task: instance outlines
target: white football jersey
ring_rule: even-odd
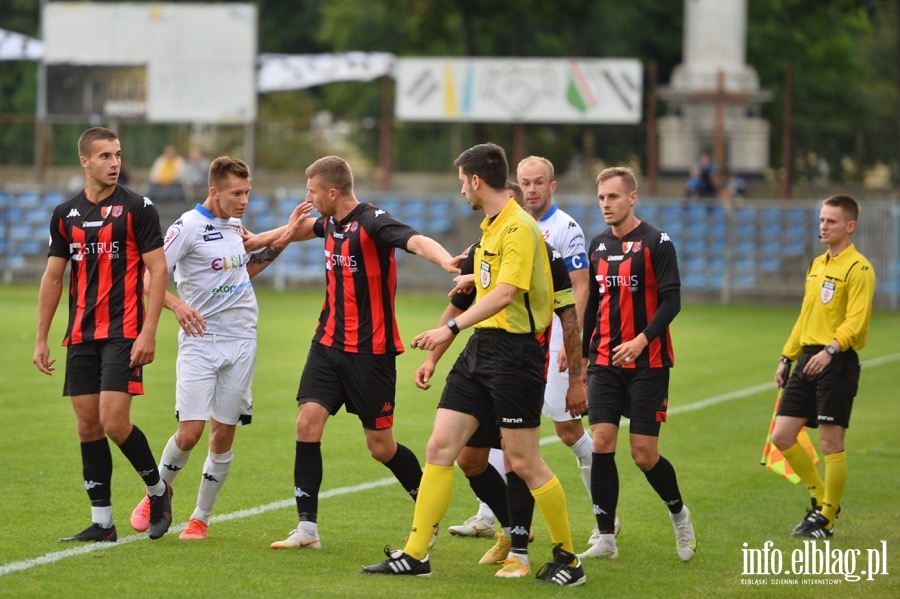
[[[213,334],[241,338],[255,338],[258,315],[258,305],[246,266],[251,254],[244,249],[241,235],[243,228],[239,218],[224,219],[216,217],[198,203],[195,208],[185,213],[169,227],[163,244],[169,272],[173,271],[179,297],[201,313],[207,324],[207,335]]]
[[[544,239],[548,243],[563,256],[569,272],[588,268],[589,264],[586,255],[585,240],[582,228],[573,218],[553,204],[550,209],[537,223]],[[558,351],[563,344],[561,321],[557,315],[553,315],[550,343],[550,351]]]

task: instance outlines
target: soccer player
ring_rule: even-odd
[[[359,202],[354,193],[351,166],[339,156],[327,156],[307,167],[307,199],[322,216],[302,220],[293,239],[302,240],[317,236],[325,239],[326,296],[297,393],[299,409],[296,432],[294,487],[299,523],[285,540],[272,543],[271,548],[321,549],[317,521],[319,492],[323,476],[321,440],[327,420],[343,406],[359,418],[371,456],[388,467],[414,501],[423,475],[418,459],[410,449],[395,440],[392,430],[396,380],[395,357],[403,351],[394,309],[397,278],[395,247],[416,254],[454,274],[459,271],[452,256],[437,242],[402,223],[372,204]],[[265,246],[282,234],[282,227],[247,240],[250,248]]]
[[[666,233],[635,216],[634,208],[638,199],[637,184],[633,171],[623,166],[602,170],[597,179],[599,207],[609,228],[593,238],[589,245],[590,285],[584,325],[583,351],[587,361],[588,405],[593,442],[593,458],[591,486],[599,537],[580,557],[618,558],[614,526],[619,490],[615,453],[620,420],[624,416],[630,418],[630,451],[635,464],[668,508],[675,532],[677,554],[683,562],[692,559],[697,546],[688,508],[684,506],[673,465],[657,451],[661,425],[666,419],[670,370],[675,360],[668,326],[680,310],[680,280],[674,246]]]
[[[776,385],[783,389],[772,435],[773,442],[806,486],[811,496],[811,508],[804,519],[794,529],[791,536],[803,538],[829,538],[832,534],[848,472],[845,445],[845,436],[859,382],[860,368],[857,351],[865,346],[869,329],[876,278],[871,263],[855,248],[851,238],[857,226],[860,205],[847,195],[835,195],[824,200],[820,212],[820,240],[828,247],[824,253],[813,260],[807,272],[801,311],[785,344],[775,375]],[[819,429],[819,438],[825,461],[825,476],[823,481],[809,455],[796,440],[803,426]],[[793,360],[797,360],[797,367],[788,379],[785,372]]]
[[[79,533],[59,540],[113,542],[118,539],[111,506],[112,458],[108,438],[116,444],[142,478],[149,497],[149,537],[156,540],[166,534],[171,522],[171,489],[162,479],[144,433],[130,421],[132,396],[143,394],[142,367],[154,361],[155,337],[167,284],[167,272],[158,212],[151,201],[117,184],[121,163],[121,143],[114,131],[96,126],[83,132],[77,143],[85,178],[85,189],[54,208],[50,222],[50,240],[47,265],[40,284],[37,328],[33,361],[40,371],[49,375],[55,370],[47,340],[51,324],[61,297],[66,266],[70,264],[69,317],[63,345],[67,347],[66,368],[63,394],[71,397],[81,449],[84,484],[91,503],[92,524]],[[151,274],[147,306],[143,305],[145,269]]]
[[[251,253],[244,249],[242,217],[248,205],[251,183],[250,168],[240,159],[224,156],[215,159],[208,169],[208,195],[203,203],[184,213],[166,232],[164,251],[169,271],[173,271],[179,296],[166,292],[165,307],[173,312],[181,327],[176,372],[175,414],[178,421],[177,431],[168,441],[162,453],[159,469],[163,478],[170,486],[189,459],[204,430],[206,421],[210,422],[209,449],[202,473],[196,506],[180,539],[201,539],[207,536],[210,515],[230,470],[236,426],[250,423],[252,416],[252,384],[256,360],[258,307],[251,279],[269,265],[286,247],[300,222],[312,209],[305,201],[294,212],[282,238],[260,251]],[[149,527],[150,502],[146,496],[132,512],[131,525],[139,532]]]
[[[586,582],[580,560],[574,555],[563,487],[539,454],[539,426],[544,387],[545,351],[538,337],[550,326],[553,303],[549,259],[539,230],[534,220],[509,197],[506,188],[508,165],[503,148],[490,143],[477,145],[463,152],[456,160],[461,190],[474,210],[484,210],[483,235],[474,255],[476,275],[476,303],[457,318],[448,320],[444,326],[418,334],[412,346],[429,351],[448,343],[461,330],[473,325],[476,329],[451,371],[440,402],[428,448],[411,534],[403,550],[385,550],[388,560],[362,569],[363,573],[431,576],[431,567],[427,553],[431,528],[442,519],[450,501],[454,472],[453,462],[482,420],[499,424],[504,441],[504,450],[513,470],[526,482],[549,528],[555,558],[538,572],[538,581],[574,586]]]

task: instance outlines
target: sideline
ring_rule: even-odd
[[[121,538],[115,543],[93,543],[65,550],[48,553],[35,558],[0,565],[0,577],[14,572],[26,570],[39,566],[53,563],[64,559],[97,551],[109,550],[124,544],[147,539],[146,534],[140,533]],[[729,401],[746,397],[765,391],[772,391],[775,383],[771,381],[731,392],[718,395],[685,405],[674,407],[667,412],[671,415],[699,410]],[[210,524],[251,517],[295,505],[295,499],[284,500],[230,513],[211,516]],[[320,492],[320,500],[360,492],[379,487],[387,486],[397,481],[393,476],[357,485],[338,488]],[[900,361],[900,352],[864,361],[860,366],[873,367]],[[541,438],[540,445],[546,445],[560,441],[556,435]],[[170,526],[168,534],[179,533],[186,527],[185,523]],[[623,420],[622,427],[626,427],[629,423]]]

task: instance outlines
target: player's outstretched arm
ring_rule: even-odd
[[[446,271],[454,274],[459,273],[459,267],[457,259],[449,254],[449,252],[440,244],[432,238],[419,234],[411,237],[407,243],[407,250],[414,253],[439,266]]]

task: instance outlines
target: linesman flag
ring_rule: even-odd
[[[793,470],[789,464],[772,442],[772,435],[781,398],[781,389],[779,389],[771,422],[760,462],[766,468],[795,484],[800,482],[800,478]],[[812,443],[805,426],[798,435],[797,440],[810,455],[814,464],[818,465],[819,459],[817,451]]]

